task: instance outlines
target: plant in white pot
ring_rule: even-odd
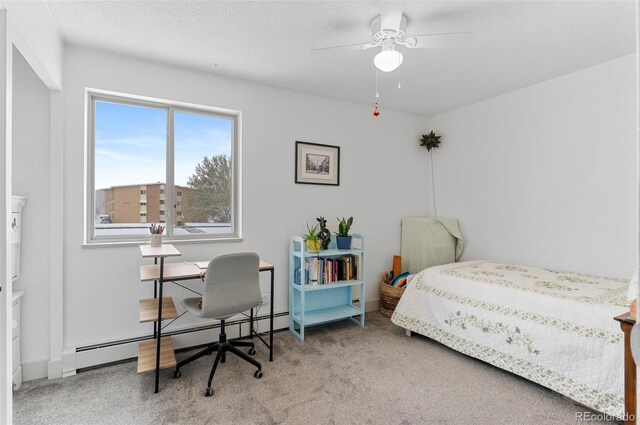
[[[343,217],[342,219],[338,218],[338,232],[336,232],[337,237],[336,238],[337,248],[345,250],[351,249],[351,243],[352,237],[349,235],[349,231],[353,222],[353,217],[346,219]]]

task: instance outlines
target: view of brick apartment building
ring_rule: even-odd
[[[118,186],[102,189],[96,191],[96,215],[109,217],[111,223],[165,223],[168,207],[164,184],[159,182],[150,184]],[[187,222],[206,222],[208,218],[199,216],[189,210],[189,200],[194,189],[181,186],[175,186],[174,200],[176,207],[176,224],[180,226]]]

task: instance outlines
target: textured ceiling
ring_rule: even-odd
[[[310,53],[312,48],[370,41],[370,22],[379,12],[378,1],[77,1],[48,1],[48,6],[65,43],[92,47],[285,88],[368,104],[375,102],[375,49]],[[408,35],[475,30],[475,42],[467,47],[454,49],[403,49],[404,63],[396,72],[378,74],[380,107],[431,116],[612,59],[635,51],[635,6],[633,1],[570,2],[454,2],[405,1],[404,6]]]

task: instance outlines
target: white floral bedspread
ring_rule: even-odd
[[[409,284],[392,317],[395,324],[440,342],[458,351],[519,375],[602,412],[618,417],[624,414],[623,352],[623,333],[613,317],[628,311],[626,299],[628,281],[483,261],[472,261],[428,268],[419,273]]]

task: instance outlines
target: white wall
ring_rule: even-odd
[[[463,259],[487,259],[627,278],[632,275],[636,264],[637,233],[636,76],[635,55],[630,55],[431,118],[428,126],[443,136],[441,148],[433,152],[438,214],[458,218],[466,243]]]
[[[48,328],[49,322],[50,271],[49,264],[49,227],[48,212],[50,207],[49,190],[49,150],[50,127],[49,90],[34,72],[20,53],[14,48],[13,75],[13,143],[12,162],[13,174],[12,185],[13,193],[27,197],[27,204],[23,212],[23,225],[21,251],[21,276],[14,284],[14,289],[25,291],[22,301],[22,314],[25,319],[22,323],[22,358],[24,377],[25,381],[46,374],[46,368],[42,368],[43,362],[49,361],[49,335],[40,333],[42,328]],[[32,363],[37,370],[32,370]]]
[[[0,193],[0,221],[7,223],[7,215],[11,192],[14,187],[12,180],[12,148],[13,142],[12,117],[14,113],[13,78],[13,47],[17,47],[38,76],[49,89],[56,90],[61,87],[62,73],[62,42],[56,32],[54,24],[43,2],[29,2],[1,1],[0,6],[0,91],[2,102],[0,106],[0,167],[3,183]],[[11,296],[12,284],[7,272],[9,261],[7,250],[6,227],[1,227],[0,232],[0,250],[2,261],[0,269],[3,273],[3,290],[0,294],[0,300],[3,307],[0,319],[0,362],[2,366],[0,372],[0,381],[4,383],[0,388],[0,422],[11,423],[12,417],[12,401],[10,373],[11,365],[10,331],[11,327]],[[50,329],[61,328],[62,321],[60,311],[62,307],[58,302],[58,314],[49,314],[45,319]],[[51,270],[50,281],[45,283],[45,291],[49,291],[49,282],[55,282],[58,288],[62,288],[62,270]],[[50,140],[44,140],[41,149],[47,149],[51,143],[62,142],[61,131],[50,133]],[[39,338],[48,339],[48,329],[43,332],[40,327],[32,338],[22,335],[23,340],[28,339],[29,344]],[[40,358],[40,344],[38,349],[23,354],[24,359]],[[53,182],[62,181],[49,179],[57,175],[53,171],[51,176],[43,175],[44,181],[52,187]],[[46,245],[57,246],[57,241],[52,240],[41,242]],[[44,358],[59,359],[59,355],[53,354]],[[23,371],[27,379],[30,372],[27,366]],[[52,263],[59,259],[52,254],[49,259]],[[49,375],[61,375],[50,370]],[[62,208],[57,208],[54,213],[59,214]],[[47,99],[45,104],[49,106],[51,99]],[[62,196],[62,190],[58,190],[58,196]],[[50,352],[61,352],[52,348]],[[59,101],[60,97],[54,97]],[[61,249],[57,252],[61,255]]]
[[[275,311],[287,311],[288,236],[304,232],[306,223],[321,215],[330,218],[353,215],[356,219],[352,231],[366,236],[366,300],[377,300],[380,274],[391,267],[392,256],[400,251],[400,216],[425,214],[427,205],[426,196],[414,197],[414,192],[423,193],[427,174],[425,155],[418,146],[419,135],[425,130],[426,119],[415,116],[383,110],[379,118],[372,117],[372,106],[361,105],[269,87],[81,48],[67,47],[65,51],[64,74],[65,189],[64,214],[65,243],[64,342],[67,347],[119,339],[148,333],[150,328],[138,323],[138,299],[152,296],[152,286],[139,283],[138,268],[142,261],[137,247],[83,248],[84,112],[84,88],[89,87],[234,109],[243,111],[243,189],[244,241],[237,243],[218,243],[179,245],[184,260],[206,259],[222,253],[253,249],[276,267]],[[341,146],[341,185],[333,187],[294,184],[294,145],[297,140]],[[185,296],[185,291],[175,291],[177,300]],[[335,219],[328,224],[335,227]]]
[[[55,25],[46,5],[43,1],[2,0],[0,4],[6,7],[9,17],[20,33],[21,40],[14,40],[20,43],[22,53],[41,80],[51,89],[60,89],[62,80],[63,44],[57,32]]]
[[[84,87],[89,87],[221,107],[243,111],[244,242],[180,245],[185,260],[208,258],[224,252],[255,250],[276,266],[276,311],[287,311],[287,236],[300,233],[319,214],[329,218],[352,214],[356,220],[353,230],[367,237],[367,300],[377,300],[379,274],[390,267],[391,256],[399,251],[399,219],[406,215],[424,215],[429,211],[428,154],[416,143],[420,135],[432,128],[443,135],[443,146],[434,153],[439,215],[458,217],[467,243],[464,259],[484,258],[624,277],[633,270],[635,246],[635,65],[632,57],[622,58],[430,119],[387,111],[374,120],[370,107],[236,80],[82,48],[65,48],[64,73],[64,346],[73,347],[147,334],[151,327],[138,324],[137,300],[151,295],[151,287],[138,282],[139,253],[136,247],[82,248],[84,192]],[[342,169],[341,187],[325,187],[293,184],[295,140],[341,145]],[[181,290],[170,290],[179,300],[185,293]],[[37,335],[46,338],[48,330],[43,327]]]

